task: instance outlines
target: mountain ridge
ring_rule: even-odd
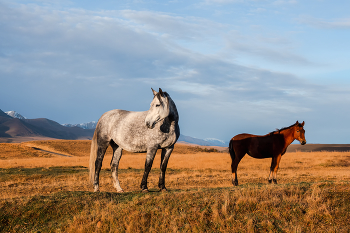
[[[15,111],[8,111],[4,113],[6,113],[6,114],[14,118],[23,119],[28,119],[17,112]]]
[[[28,137],[44,137],[58,139],[91,139],[95,130],[89,129],[84,129],[76,127],[70,128],[71,127],[66,127],[54,121],[45,118],[29,119],[22,119],[16,118],[9,116],[0,109],[0,137],[5,138]]]
[[[92,121],[87,123],[71,124],[62,124],[63,126],[70,127],[78,127],[86,129],[94,129],[96,128],[97,122],[96,121]]]

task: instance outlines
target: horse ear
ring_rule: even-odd
[[[164,97],[164,94],[161,88],[159,88],[159,92],[162,97]]]
[[[299,125],[299,123],[300,122],[296,121],[296,125]]]
[[[304,120],[301,124],[302,128],[303,127],[305,123]]]
[[[154,88],[151,88],[154,95],[155,97],[158,93],[154,90],[152,89]]]

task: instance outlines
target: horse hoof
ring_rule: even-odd
[[[271,184],[272,182],[272,180],[267,180],[269,181],[267,182]]]
[[[165,192],[169,191],[165,188],[160,189],[161,192]]]
[[[124,193],[124,190],[117,190],[117,193]]]
[[[276,184],[277,184],[277,180],[275,179],[273,179],[273,183]]]
[[[148,193],[149,192],[148,189],[144,189],[143,188],[142,193]]]
[[[235,186],[238,186],[238,181],[236,181],[232,180],[232,184]]]

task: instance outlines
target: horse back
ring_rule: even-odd
[[[137,112],[115,109],[107,112],[102,115],[97,124],[95,131],[98,135],[98,138],[108,141],[113,140],[116,144],[120,146],[123,144],[134,143],[131,141],[143,141],[138,137],[144,137],[147,128],[144,122],[146,116],[146,112]]]
[[[230,140],[229,147],[230,154],[243,154],[248,153],[250,142],[251,144],[251,139],[253,135],[249,134],[240,134],[235,136]]]
[[[126,122],[128,118],[135,113],[139,113],[140,117],[134,117],[133,121],[136,123],[137,121],[140,122],[144,121],[145,115],[144,118],[142,112],[134,112],[123,110],[118,109],[114,109],[107,112],[102,115],[99,120],[95,129],[106,134],[111,134],[115,128],[118,128],[124,126],[122,125],[127,125],[127,122]]]
[[[271,158],[283,153],[285,150],[285,144],[284,140],[283,135],[277,134],[266,134],[268,135],[260,136],[253,138],[250,147],[250,151],[253,151],[252,152],[251,156],[255,158]]]
[[[257,135],[248,134],[244,133],[245,134],[239,134],[233,137],[231,140],[240,140],[253,137]]]
[[[233,150],[238,151],[249,154],[251,157],[256,158],[270,158],[278,154],[280,149],[278,144],[276,144],[276,139],[270,135],[264,135],[264,136],[248,134],[238,134],[231,139],[230,144]]]

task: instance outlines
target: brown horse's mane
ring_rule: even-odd
[[[275,133],[280,133],[281,131],[289,129],[297,125],[297,123],[299,127],[302,127],[301,123],[296,122],[296,123],[293,124],[293,125],[279,129],[276,129],[276,130],[269,133],[271,135]]]

